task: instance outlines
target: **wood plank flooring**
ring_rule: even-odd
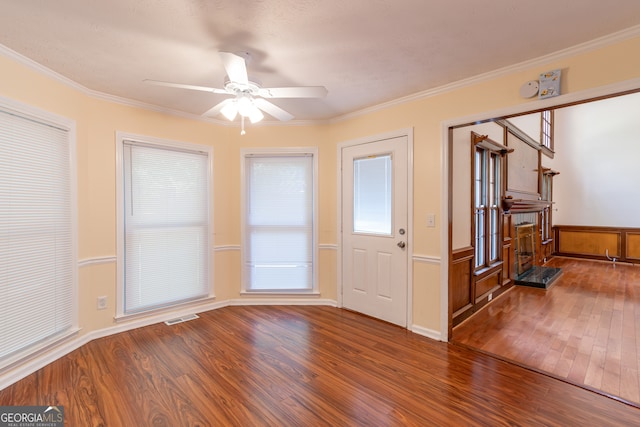
[[[640,266],[563,258],[554,258],[546,265],[563,268],[563,275],[547,290],[517,286],[501,296],[471,318],[453,330],[452,342],[463,344],[551,374],[576,384],[583,385],[640,405]]]
[[[397,426],[401,425],[422,426],[501,426],[640,425],[640,409],[460,346],[429,340],[399,327],[344,310],[328,307],[247,306],[225,308],[201,314],[201,318],[172,326],[159,324],[95,340],[0,392],[0,405],[64,405],[67,426]]]

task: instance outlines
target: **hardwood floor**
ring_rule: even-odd
[[[517,286],[503,295],[465,322],[453,329],[452,342],[463,344],[548,373],[571,382],[604,392],[640,406],[640,266],[561,258],[554,258],[546,265],[563,268],[563,275],[547,290]]]
[[[93,341],[0,392],[0,405],[65,405],[66,426],[312,426],[365,425],[380,426],[403,425],[502,425],[553,426],[582,425],[640,425],[640,410],[608,398],[463,347],[427,339],[399,327],[344,310],[328,307],[264,307],[249,306],[225,308],[201,314],[201,318],[172,326],[158,324]]]

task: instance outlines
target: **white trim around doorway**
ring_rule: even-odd
[[[407,137],[407,171],[408,177],[407,200],[407,223],[410,227],[414,227],[413,214],[413,177],[414,179],[413,168],[414,159],[413,152],[413,145],[414,141],[413,128],[403,128],[391,132],[367,136],[338,143],[337,148],[337,201],[337,265],[336,269],[337,273],[337,306],[343,308],[342,289],[343,291],[342,274],[342,185],[341,181],[342,161],[342,148],[369,143],[386,139],[401,137]],[[413,324],[413,270],[412,266],[413,260],[413,228],[408,234],[407,240],[410,251],[407,257],[407,328],[411,328]]]

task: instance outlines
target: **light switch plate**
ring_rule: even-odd
[[[435,227],[435,214],[430,214],[427,214],[427,227]]]

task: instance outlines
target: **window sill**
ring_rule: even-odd
[[[543,145],[539,146],[541,147],[540,149],[543,154],[552,159],[554,158],[554,156],[555,152],[551,149],[550,148]]]
[[[479,269],[474,272],[474,276],[477,278],[481,276],[487,275],[492,273],[502,268],[504,261],[500,260],[493,263],[488,266],[484,266],[479,268]]]

